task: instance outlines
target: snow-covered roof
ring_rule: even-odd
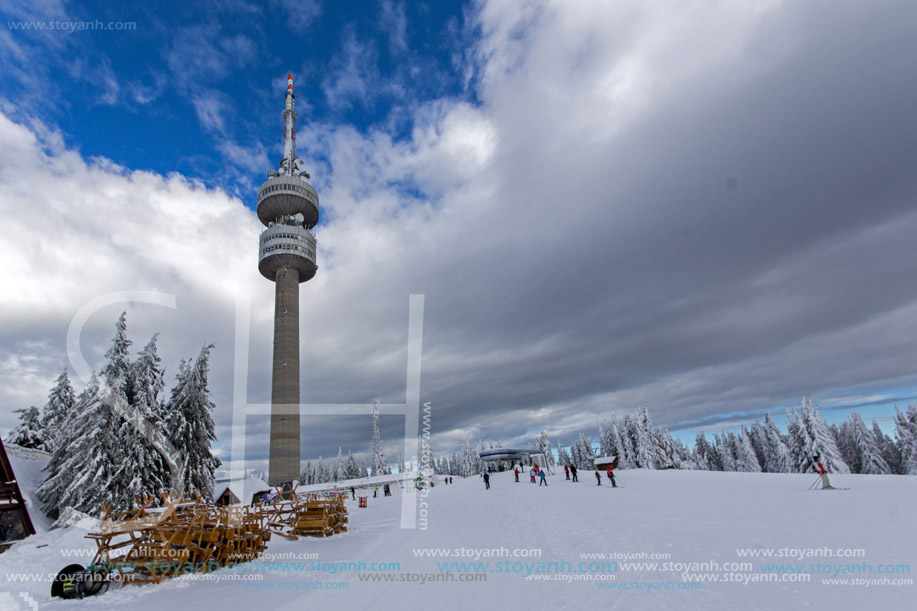
[[[234,496],[244,505],[249,505],[252,501],[252,496],[258,493],[274,490],[274,489],[258,477],[250,476],[242,478],[236,478],[217,480],[215,494],[215,498],[220,498],[228,487]]]
[[[494,449],[482,450],[478,453],[481,460],[504,460],[543,454],[543,450],[536,448],[521,449],[509,448],[496,448]]]
[[[595,457],[593,460],[593,464],[597,467],[610,464],[617,458],[614,456],[604,456],[602,457]]]

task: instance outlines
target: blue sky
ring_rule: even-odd
[[[409,111],[427,100],[443,97],[474,98],[458,62],[468,38],[474,35],[465,22],[462,2],[395,3],[337,2],[330,11],[318,1],[269,3],[221,2],[190,3],[162,2],[119,5],[103,2],[68,3],[63,7],[34,12],[31,3],[21,3],[4,17],[69,23],[52,31],[16,31],[16,42],[40,59],[25,79],[4,79],[5,98],[22,99],[60,129],[69,144],[88,157],[102,156],[126,167],[182,174],[230,190],[242,197],[263,178],[267,160],[273,167],[280,154],[278,119],[288,71],[294,74],[300,122],[317,121],[346,124],[362,131],[378,125],[397,138],[410,131]],[[97,23],[124,23],[128,31],[98,31],[78,29]],[[299,143],[306,152],[310,142]]]
[[[245,433],[250,461],[263,463],[267,423],[254,418],[244,433],[232,428],[233,383],[244,377],[249,403],[269,402],[273,287],[257,273],[256,189],[281,157],[281,112],[287,72],[293,73],[299,117],[297,150],[321,199],[317,276],[301,287],[303,402],[367,404],[367,416],[303,425],[304,458],[368,451],[370,401],[404,402],[408,295],[424,294],[422,400],[433,402],[434,452],[451,451],[471,437],[521,446],[542,429],[566,445],[601,419],[647,405],[656,424],[686,433],[738,425],[811,397],[831,421],[858,404],[865,418],[887,419],[914,399],[917,377],[917,286],[914,282],[917,183],[916,6],[907,2],[837,5],[827,2],[668,3],[541,0],[449,2],[250,2],[130,3],[2,0],[0,12],[0,206],[7,234],[0,244],[0,431],[13,426],[15,408],[41,404],[61,369],[73,367],[66,340],[76,313],[105,296],[141,289],[175,296],[175,310],[137,302],[110,303],[89,316],[78,343],[89,364],[98,369],[120,311],[128,310],[128,332],[138,349],[157,331],[170,382],[178,362],[214,342],[212,382],[220,444]],[[132,29],[49,31],[47,23],[135,23]],[[383,416],[383,439],[397,439],[400,420]],[[240,312],[250,314],[244,342],[236,323]],[[233,356],[240,345],[249,346],[246,360]]]

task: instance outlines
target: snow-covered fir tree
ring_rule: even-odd
[[[57,446],[57,440],[63,423],[75,403],[76,399],[67,371],[65,369],[57,379],[55,385],[49,393],[47,402],[42,410],[41,419],[41,424],[45,434],[45,446],[50,452]]]
[[[748,433],[744,426],[742,426],[739,434],[735,435],[734,440],[734,448],[736,461],[736,470],[742,472],[761,472],[761,468]]]
[[[214,472],[221,461],[210,452],[210,445],[216,439],[212,411],[216,408],[210,397],[208,386],[209,362],[212,345],[206,345],[193,363],[182,361],[177,374],[177,381],[168,403],[166,429],[170,442],[183,453],[184,463],[181,478],[182,492],[190,494],[196,491],[206,500],[213,500]]]
[[[558,465],[568,465],[574,464],[570,456],[562,444],[558,442]]]
[[[137,360],[132,364],[130,373],[132,378],[133,401],[132,406],[139,410],[142,416],[154,423],[159,424],[165,419],[164,407],[162,403],[162,395],[165,385],[165,371],[162,366],[157,350],[158,333],[154,335],[139,354]]]
[[[101,372],[101,376],[105,383],[115,392],[119,392],[129,404],[133,396],[131,367],[128,350],[132,343],[127,337],[126,330],[126,312],[122,312],[116,324],[116,333],[111,346],[105,355],[107,361]]]
[[[714,448],[707,440],[703,431],[697,433],[693,452],[694,456],[694,461],[700,469],[715,471],[721,470],[721,466],[716,458],[716,453]]]
[[[545,459],[548,467],[557,465],[553,455],[551,442],[546,432],[543,429],[536,441],[536,447],[545,455]],[[504,464],[504,468],[508,467]]]
[[[844,461],[849,467],[852,473],[860,473],[860,460],[859,453],[854,438],[851,421],[847,421],[839,425],[835,424],[830,425],[836,440],[838,448]]]
[[[763,426],[757,420],[748,428],[748,435],[757,460],[760,467],[761,471],[766,471],[766,458],[768,442],[766,432]]]
[[[469,476],[483,472],[483,464],[478,453],[473,447],[470,432],[465,437],[465,444],[462,451],[460,470],[460,475],[465,476]]]
[[[125,475],[129,482],[126,487],[131,495],[158,497],[172,486],[172,472],[163,453],[172,450],[161,445],[152,436],[163,433],[165,413],[161,398],[165,383],[164,372],[156,346],[158,334],[155,334],[140,353],[137,360],[129,364],[130,381],[125,387],[131,392],[129,397],[122,397],[129,402],[130,417],[122,422],[120,436],[125,442]]]
[[[26,409],[20,409],[14,410],[14,413],[19,413],[20,422],[10,433],[7,439],[8,443],[31,449],[46,450],[46,432],[41,423],[40,413],[37,407],[32,406]]]
[[[909,475],[917,475],[917,406],[913,405],[909,405],[905,413],[896,407],[896,432],[898,440],[898,446],[900,454],[900,472]]]
[[[372,418],[372,450],[373,454],[372,465],[372,476],[389,473],[390,471],[387,466],[381,440],[378,403],[377,399],[373,397]]]
[[[804,448],[805,455],[797,458],[802,462],[796,464],[801,472],[811,472],[815,470],[811,459],[816,455],[820,456],[822,463],[828,471],[835,473],[849,473],[850,469],[843,460],[832,431],[820,416],[817,409],[808,398],[804,397],[797,416],[797,423],[803,433],[800,438],[806,441]]]
[[[623,425],[619,426],[616,419],[612,419],[612,426],[615,439],[615,450],[614,455],[618,458],[619,464],[619,468],[636,468],[636,464],[634,460],[634,450],[632,440],[628,432],[630,416],[625,416]]]
[[[97,516],[101,514],[101,504],[105,503],[117,510],[125,510],[131,507],[133,499],[117,486],[113,485],[115,471],[123,461],[121,442],[119,438],[120,420],[108,401],[103,401],[100,395],[100,382],[94,374],[87,387],[78,397],[62,426],[58,445],[45,468],[48,475],[36,492],[46,514],[56,517],[63,508],[68,507]]]
[[[616,441],[615,434],[614,417],[610,420],[603,420],[599,426],[599,453],[603,456],[611,456],[616,454],[616,449],[615,445]]]
[[[873,433],[868,429],[858,413],[854,411],[851,416],[850,429],[854,445],[857,451],[857,473],[872,474],[888,474],[892,471],[884,458],[880,447]]]
[[[882,431],[877,421],[873,420],[872,432],[880,448],[883,458],[889,466],[890,473],[897,474],[903,473],[901,459],[900,449],[893,439]]]
[[[360,468],[350,450],[348,450],[348,455],[344,467],[344,479],[355,479],[361,477],[360,472]]]
[[[722,437],[717,433],[714,437],[714,447],[717,455],[717,459],[721,466],[723,471],[736,471],[737,467],[734,446],[734,437],[727,432]]]
[[[400,473],[404,473],[406,472],[406,468],[403,453],[399,453],[398,460],[398,472]]]
[[[655,469],[660,467],[660,454],[656,438],[653,432],[652,424],[647,407],[637,409],[629,421],[625,421],[629,426],[627,433],[632,440],[634,453],[633,460],[637,468]]]
[[[765,462],[764,466],[766,471],[774,473],[788,473],[792,471],[792,461],[790,451],[785,441],[783,436],[778,429],[769,411],[765,413],[765,419],[763,427],[767,442],[765,445]]]
[[[578,469],[589,470],[594,469],[593,459],[595,455],[590,441],[582,431],[577,439],[571,447],[571,456],[573,463]]]

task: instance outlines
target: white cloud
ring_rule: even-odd
[[[426,294],[423,393],[434,400],[442,445],[453,444],[469,428],[497,438],[520,438],[524,428],[555,428],[562,436],[595,426],[596,417],[649,404],[655,423],[697,422],[724,413],[749,413],[830,389],[912,383],[917,295],[909,263],[917,258],[914,176],[913,83],[901,78],[907,54],[894,52],[904,39],[902,21],[872,6],[829,15],[803,4],[749,5],[495,2],[477,5],[481,37],[471,56],[477,105],[444,98],[410,110],[410,137],[310,121],[301,127],[299,145],[322,201],[318,276],[301,288],[304,402],[403,401],[407,294]],[[55,134],[5,121],[0,126],[0,199],[13,239],[2,245],[4,362],[39,373],[61,341],[73,309],[101,292],[126,288],[165,290],[179,295],[180,311],[173,315],[136,308],[137,343],[157,329],[173,355],[193,355],[204,340],[218,344],[215,387],[224,406],[231,387],[232,297],[236,290],[253,298],[251,401],[267,401],[272,287],[254,271],[258,223],[241,202],[183,179],[125,170],[38,140]],[[374,51],[351,35],[323,91],[338,108],[372,102]],[[103,352],[117,311],[96,321],[84,344]],[[227,141],[221,151],[241,167],[264,162],[258,147],[238,148]],[[354,450],[369,437],[342,426],[326,436]],[[30,394],[18,380],[4,377],[10,403]]]

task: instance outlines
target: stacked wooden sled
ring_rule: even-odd
[[[268,523],[273,533],[294,540],[301,536],[330,536],[347,530],[348,518],[344,494],[321,495],[315,494],[297,495],[294,490],[285,494],[279,494],[273,503],[267,506],[270,513]]]
[[[270,536],[265,513],[261,508],[237,507],[218,507],[200,500],[166,499],[162,507],[153,507],[154,499],[147,498],[138,503],[139,509],[114,514],[109,507],[103,507],[104,514],[99,530],[86,536],[96,542],[97,548],[92,567],[112,575],[118,572],[118,579],[124,582],[142,583],[146,582],[159,583],[164,577],[193,572],[208,572],[235,563],[248,561],[257,557],[266,549]]]

